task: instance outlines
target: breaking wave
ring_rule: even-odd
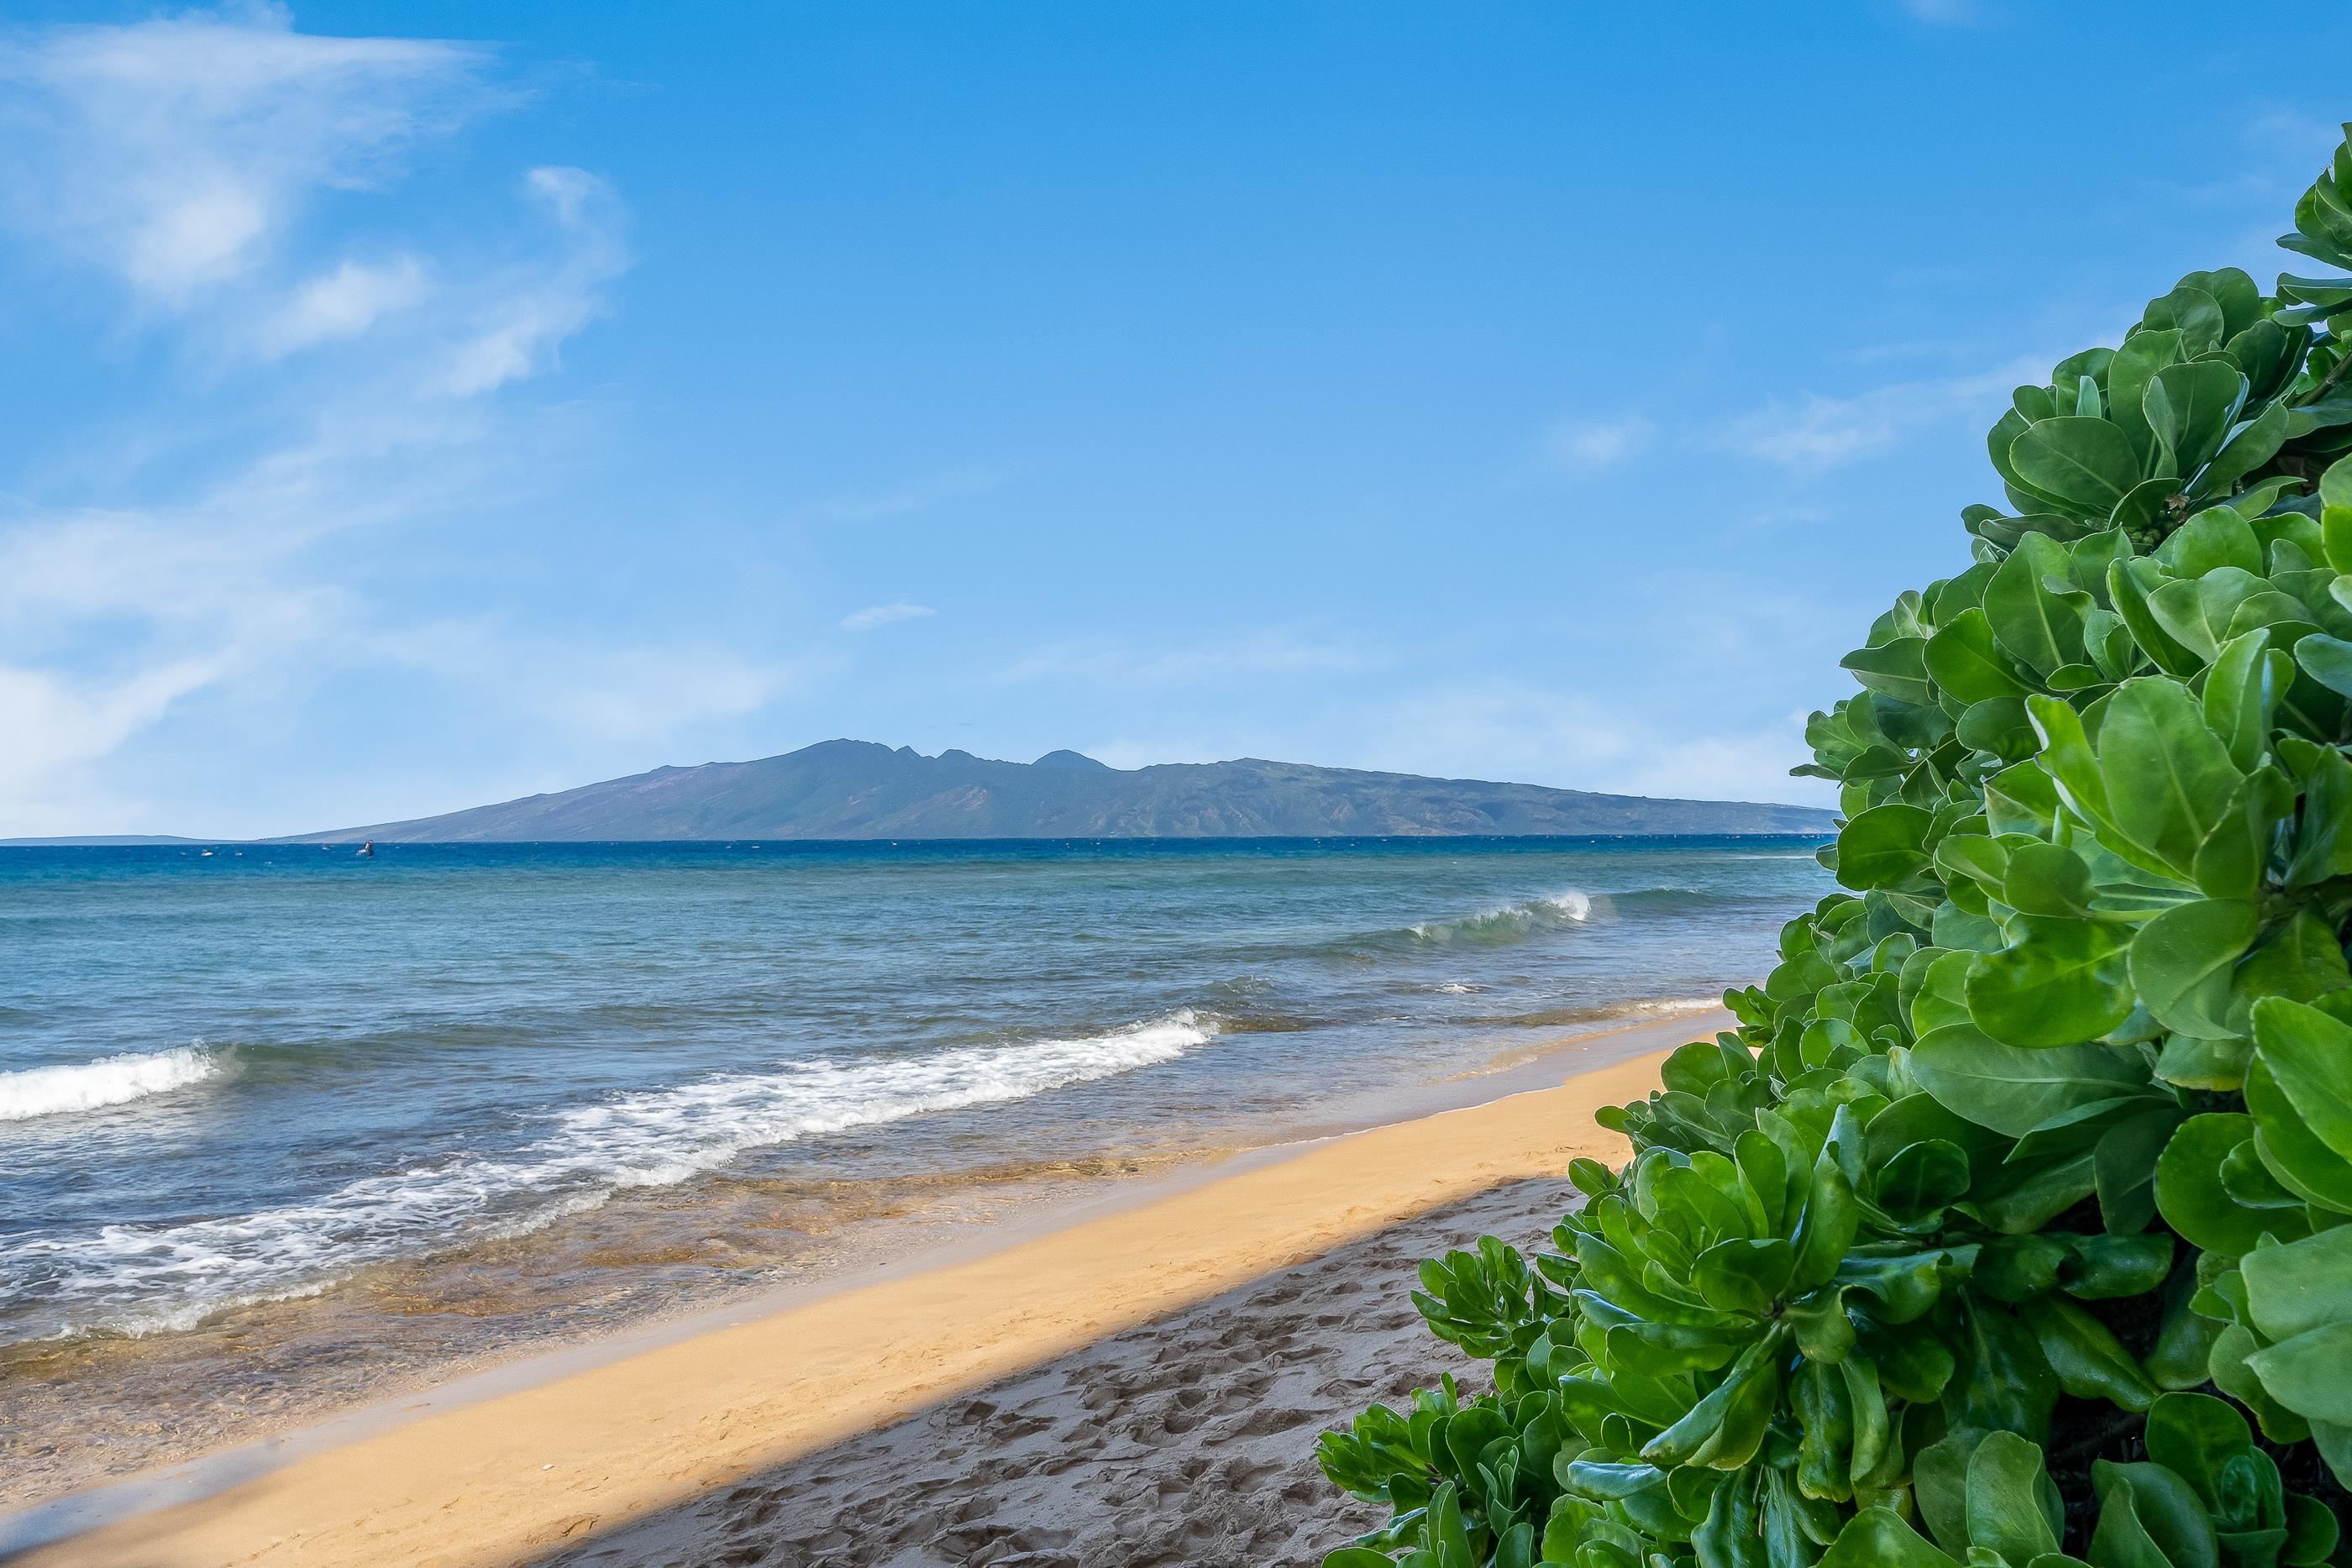
[[[105,1108],[189,1087],[219,1075],[225,1068],[221,1055],[199,1044],[156,1052],[122,1054],[83,1064],[37,1068],[0,1073],[0,1123]]]
[[[1423,944],[1490,946],[1523,941],[1546,931],[1611,918],[1615,915],[1613,901],[1607,896],[1570,891],[1501,905],[1452,920],[1420,923],[1407,929],[1411,936]]]
[[[1218,1021],[1186,1009],[1096,1036],[940,1050],[919,1057],[790,1062],[773,1071],[724,1075],[665,1090],[632,1092],[553,1114],[546,1135],[504,1157],[476,1157],[357,1180],[312,1199],[249,1214],[164,1226],[112,1225],[79,1236],[28,1239],[0,1249],[0,1274],[16,1281],[8,1339],[52,1337],[96,1330],[134,1334],[188,1328],[226,1307],[311,1294],[361,1267],[531,1231],[564,1216],[597,1207],[622,1190],[679,1184],[751,1148],[933,1113],[1008,1102],[1171,1061],[1214,1038]]]

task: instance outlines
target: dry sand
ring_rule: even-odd
[[[1450,1362],[1418,1327],[1406,1297],[1414,1260],[1490,1229],[1522,1242],[1540,1235],[1568,1194],[1559,1176],[1571,1156],[1622,1157],[1622,1141],[1591,1124],[1592,1112],[1654,1087],[1658,1050],[1727,1025],[1720,1014],[1628,1027],[1612,1044],[1653,1052],[1549,1088],[1305,1145],[1130,1207],[908,1277],[882,1281],[421,1418],[292,1461],[212,1497],[125,1520],[23,1554],[22,1568],[213,1568],[234,1563],[363,1568],[565,1563],[996,1563],[1311,1562],[1369,1521],[1324,1486],[1308,1455],[1316,1432],[1380,1396],[1425,1383]]]

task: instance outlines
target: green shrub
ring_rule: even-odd
[[[1968,507],[1971,565],[1895,602],[1843,663],[1864,690],[1811,720],[1811,774],[1839,785],[1844,825],[1823,860],[1845,888],[1787,926],[1766,983],[1727,996],[1738,1030],[1674,1051],[1647,1101],[1601,1113],[1635,1150],[1622,1172],[1580,1160],[1570,1173],[1589,1198],[1531,1260],[1494,1240],[1423,1266],[1416,1302],[1437,1334],[1493,1365],[1495,1392],[1465,1399],[1450,1379],[1404,1414],[1376,1406],[1318,1450],[1331,1479],[1394,1517],[1326,1566],[1678,1568],[1968,1564],[1972,1568],[2255,1568],[2341,1561],[2335,1503],[2352,1470],[2352,982],[2343,943],[2352,900],[2352,277],[2280,277],[2273,296],[2228,268],[2183,277],[2115,348],[2084,350],[2016,395],[1989,441],[2010,507]],[[2352,272],[2352,125],[2346,144],[2297,206],[2288,248]]]

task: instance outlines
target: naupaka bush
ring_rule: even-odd
[[[1416,1302],[1435,1333],[1493,1365],[1494,1392],[1465,1398],[1450,1378],[1402,1412],[1377,1406],[1318,1449],[1329,1478],[1393,1517],[1326,1567],[1765,1568],[1966,1564],[1970,1568],[2267,1568],[2346,1560],[2335,1510],[2352,1469],[2352,277],[2280,276],[2272,293],[2226,268],[2191,274],[2150,304],[2118,348],[2085,350],[2017,393],[1988,440],[2008,506],[1967,508],[1970,565],[1896,601],[1843,663],[1863,690],[1810,722],[1811,773],[1839,786],[1843,825],[1823,859],[1845,889],[1788,925],[1766,982],[1727,996],[1738,1030],[1673,1052],[1655,1094],[1601,1115],[1633,1145],[1625,1168],[1571,1167],[1587,1200],[1532,1260],[1494,1240],[1423,1265]],[[2346,143],[2298,205],[2287,248],[2352,273],[2352,126]]]

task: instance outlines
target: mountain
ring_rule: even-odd
[[[314,833],[286,841],[481,841],[1293,836],[1736,834],[1830,831],[1830,811],[1786,805],[1663,800],[1246,759],[1117,769],[1073,751],[1054,751],[1028,765],[985,759],[952,748],[935,757],[867,742],[836,739],[759,761],[662,768],[635,776],[429,818]]]
[[[16,838],[0,839],[0,848],[31,848],[151,847],[179,845],[217,844],[226,841],[151,835],[86,835],[82,836]]]

